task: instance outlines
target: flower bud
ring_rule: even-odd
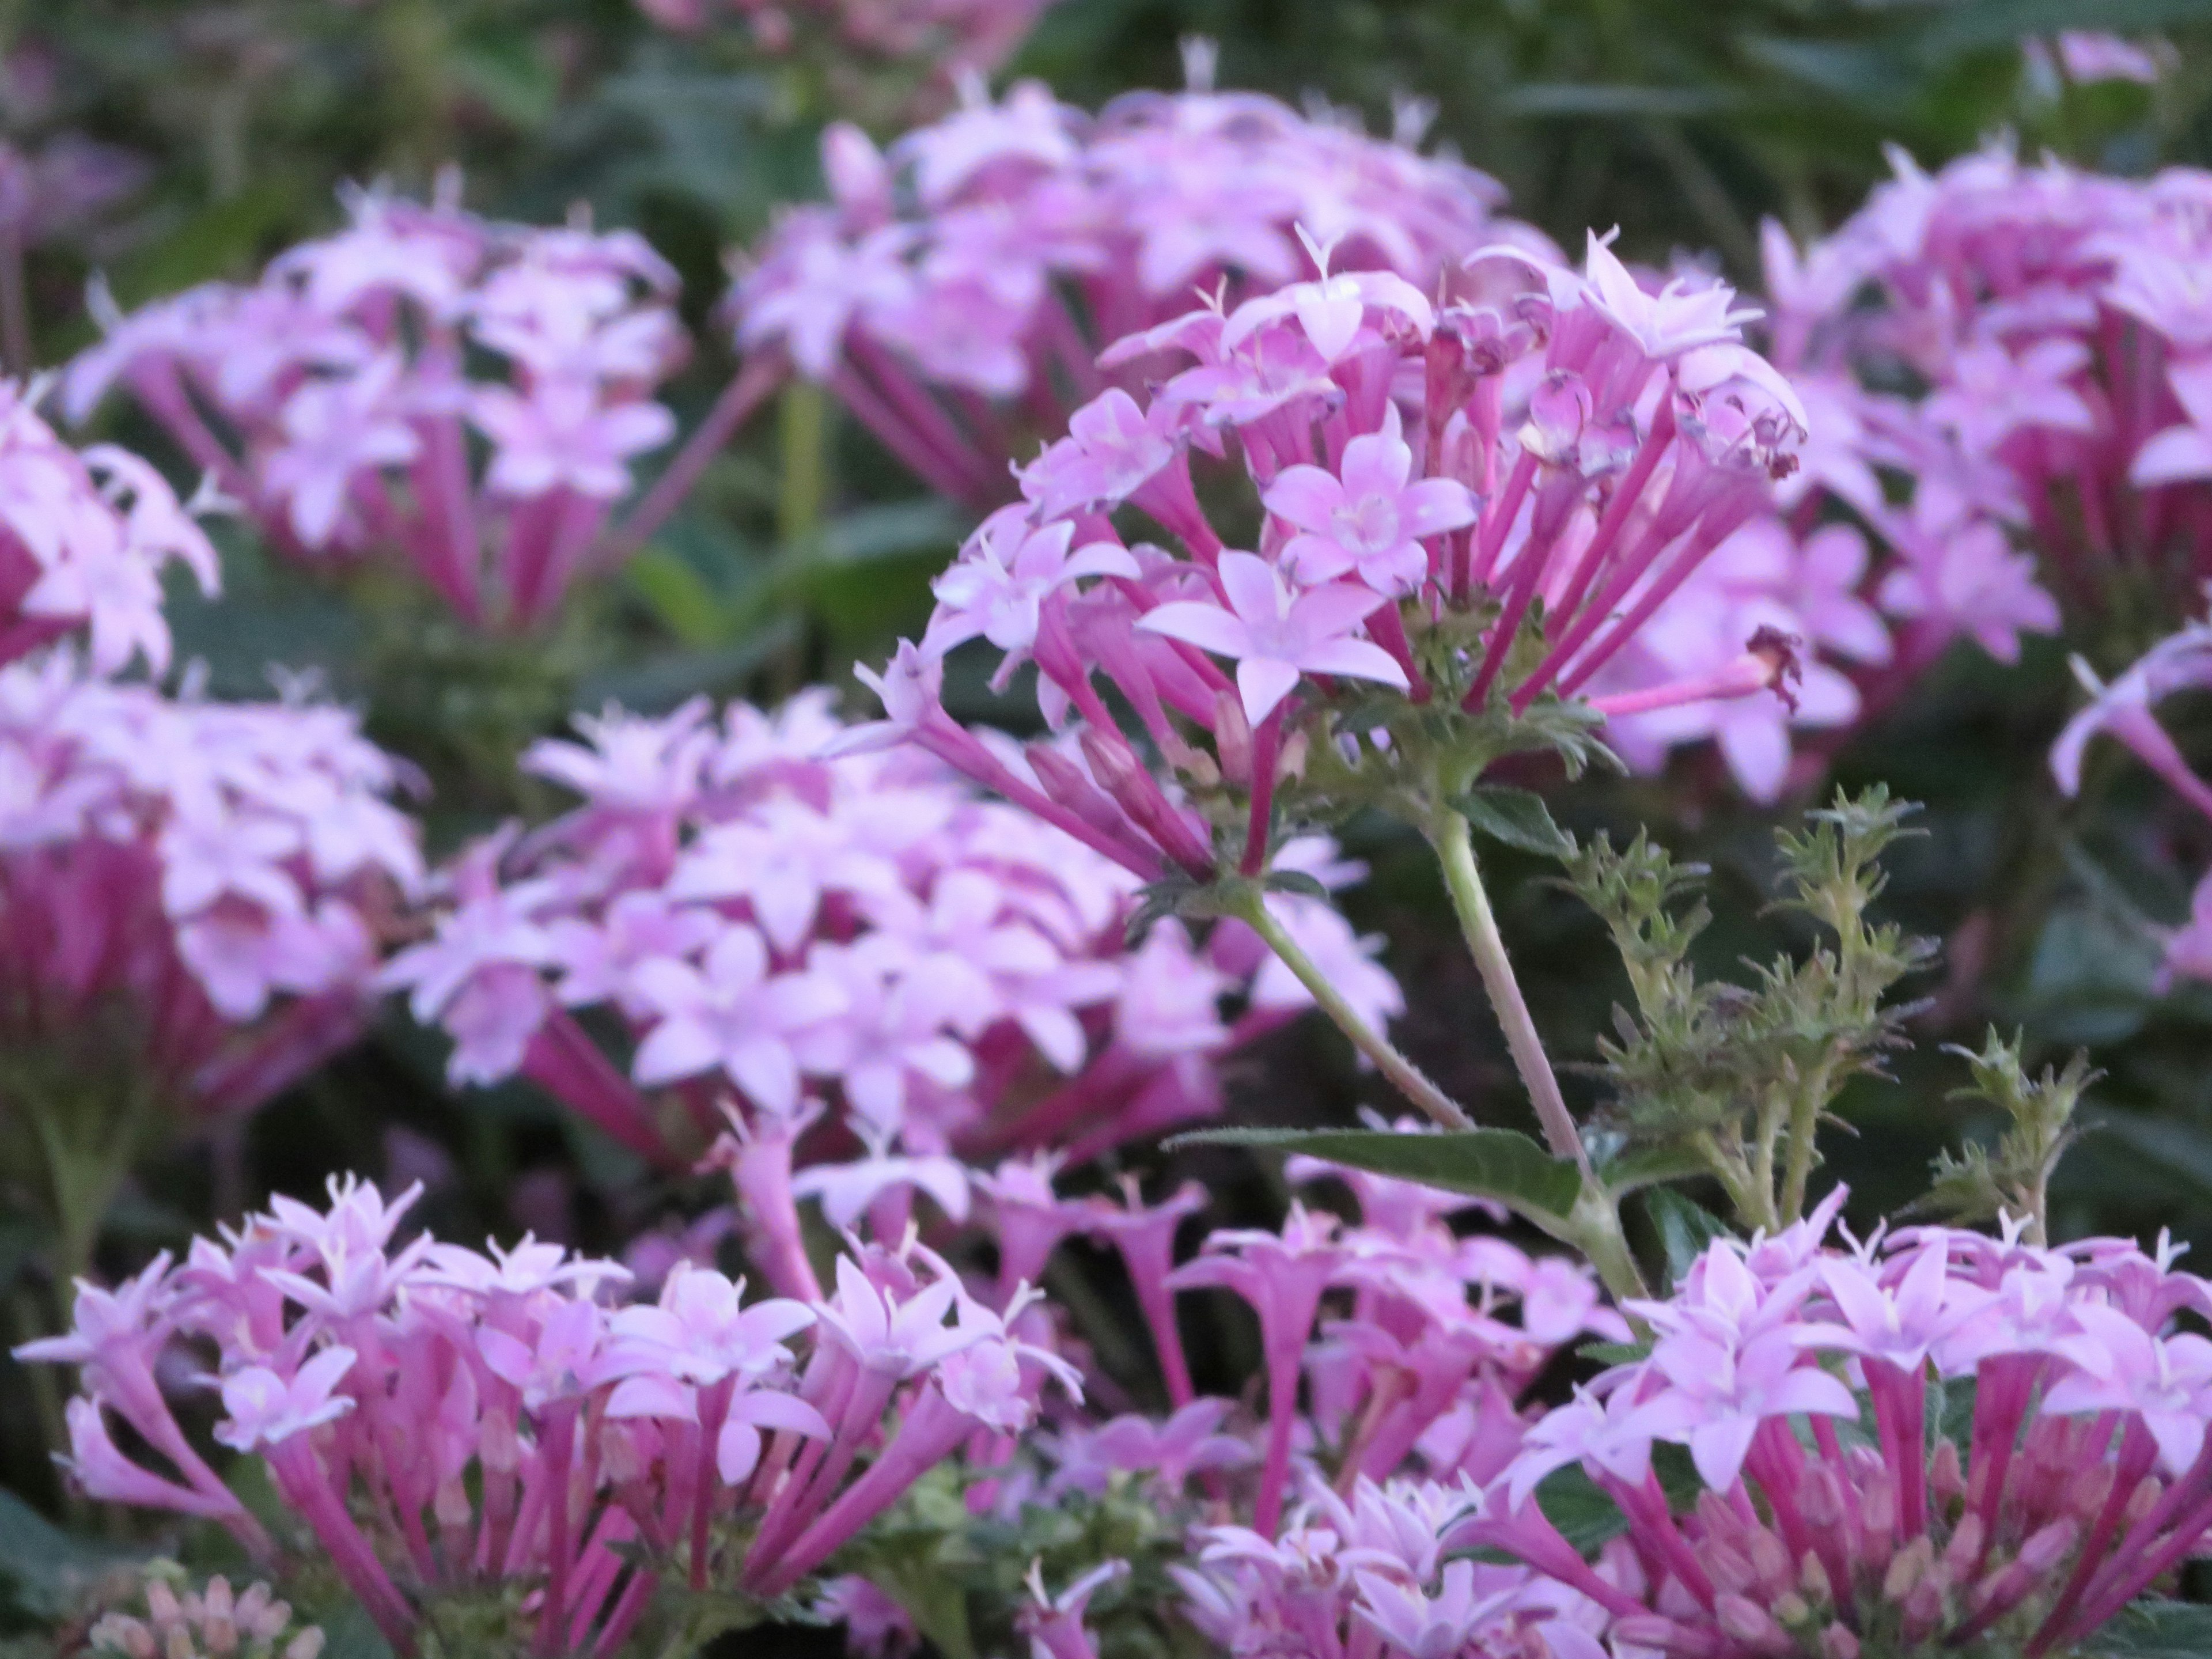
[[[1715,1609],[1717,1620],[1725,1634],[1759,1650],[1787,1654],[1794,1648],[1786,1632],[1765,1609],[1738,1594],[1722,1594],[1716,1600]]]

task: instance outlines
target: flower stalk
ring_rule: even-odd
[[[1364,1019],[1267,908],[1262,890],[1253,885],[1230,913],[1247,924],[1270,947],[1354,1045],[1409,1100],[1441,1127],[1449,1130],[1469,1130],[1476,1126],[1465,1110]]]

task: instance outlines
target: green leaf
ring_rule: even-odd
[[[1569,1465],[1541,1481],[1534,1492],[1542,1513],[1571,1544],[1585,1555],[1592,1553],[1611,1538],[1626,1531],[1626,1521],[1611,1498],[1577,1465]],[[1685,1448],[1664,1444],[1653,1447],[1653,1470],[1668,1499],[1670,1508],[1679,1511],[1692,1503],[1702,1486]]]
[[[1715,1239],[1730,1237],[1730,1231],[1720,1218],[1692,1200],[1670,1189],[1658,1187],[1648,1193],[1644,1201],[1648,1213],[1659,1236],[1666,1260],[1668,1282],[1677,1282]]]
[[[1480,833],[1511,846],[1541,855],[1559,856],[1567,851],[1570,844],[1552,817],[1542,799],[1531,791],[1504,786],[1480,786],[1449,803]]]
[[[1588,1556],[1613,1537],[1626,1531],[1628,1522],[1611,1498],[1577,1465],[1570,1465],[1546,1478],[1536,1488],[1535,1496],[1541,1512],[1577,1552]]]
[[[2083,1644],[2083,1652],[2104,1659],[2202,1659],[2212,1651],[2212,1606],[2147,1597],[2129,1606]]]
[[[1599,1341],[1586,1344],[1577,1350],[1577,1357],[1595,1364],[1607,1367],[1638,1363],[1650,1357],[1651,1350],[1648,1345]]]
[[[2116,33],[2134,34],[2204,21],[2205,0],[1967,0],[1966,3],[1945,6],[1912,34],[1911,44],[1917,51],[1938,58],[1965,51],[2012,46],[2027,36],[2075,28],[2091,28]]]
[[[349,1601],[331,1614],[323,1616],[319,1622],[326,1639],[321,1659],[392,1659],[393,1650],[358,1602]]]
[[[1364,1130],[1310,1131],[1243,1128],[1206,1131],[1177,1137],[1167,1145],[1227,1145],[1307,1156],[1442,1189],[1501,1201],[1547,1228],[1565,1223],[1581,1191],[1579,1173],[1572,1161],[1553,1158],[1535,1140],[1513,1131],[1494,1129],[1437,1133]]]
[[[728,629],[728,610],[691,562],[657,548],[648,547],[632,559],[626,572],[630,585],[666,629],[683,644],[696,649],[707,649],[722,642]]]
[[[1317,878],[1304,872],[1293,870],[1281,870],[1269,872],[1264,878],[1262,884],[1267,890],[1283,892],[1327,902],[1329,897],[1329,891]]]
[[[61,1530],[11,1492],[0,1488],[0,1601],[40,1620],[59,1620],[76,1611],[88,1591],[114,1569],[137,1559],[134,1553],[81,1538]]]
[[[1655,1145],[1628,1149],[1599,1167],[1597,1173],[1605,1188],[1617,1196],[1650,1187],[1693,1178],[1709,1172],[1707,1163],[1691,1148],[1676,1145]]]

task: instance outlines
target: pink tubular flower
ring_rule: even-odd
[[[219,585],[216,554],[193,516],[199,504],[180,505],[166,481],[142,459],[110,444],[76,452],[63,443],[34,410],[39,388],[0,382],[0,663],[9,663],[82,628],[92,669],[103,676],[116,673],[140,656],[157,677],[167,672],[171,653],[170,632],[161,613],[161,576],[171,562],[185,564],[205,593],[212,594]]]
[[[402,562],[471,625],[528,629],[545,622],[574,580],[598,573],[643,538],[638,524],[612,529],[608,512],[630,489],[634,459],[668,441],[675,422],[649,394],[683,360],[686,342],[672,307],[676,274],[634,234],[501,226],[461,211],[445,188],[428,208],[370,191],[349,196],[348,229],[280,255],[253,286],[207,285],[107,320],[107,336],[70,367],[63,396],[71,419],[82,420],[118,380],[284,554],[313,565]],[[481,478],[472,475],[471,445],[489,445]]]
[[[666,1166],[701,1152],[721,1125],[720,1098],[734,1089],[744,1109],[745,1136],[730,1146],[740,1181],[761,1179],[747,1226],[775,1231],[774,1285],[796,1295],[812,1274],[793,1251],[798,1199],[817,1196],[836,1226],[872,1212],[887,1239],[918,1189],[955,1220],[967,1214],[967,1160],[1079,1146],[1082,1157],[1218,1109],[1218,1060],[1304,1005],[1276,987],[1256,990],[1257,954],[1218,960],[1182,929],[1160,929],[1134,954],[1123,938],[1139,884],[1122,866],[1035,817],[988,800],[927,757],[877,750],[869,729],[843,726],[811,695],[772,716],[735,704],[716,722],[702,702],[654,720],[611,712],[578,723],[581,740],[535,744],[523,764],[583,797],[574,811],[531,834],[480,842],[440,878],[427,939],[393,957],[382,979],[456,1040],[448,1073],[465,1083],[525,1075],[628,1146]],[[994,749],[945,721],[947,749],[1053,810],[1055,795],[1072,803],[1055,821],[1089,833],[1104,796],[1064,750]],[[1396,986],[1348,936],[1336,953],[1357,963],[1362,1000],[1395,1007]],[[627,1073],[577,1015],[602,1009],[627,1028]],[[809,1140],[795,1185],[793,1158],[817,1097],[840,1127]]]
[[[1908,1231],[1863,1252],[1713,1244],[1669,1300],[1636,1308],[1657,1334],[1649,1358],[1605,1372],[1595,1390],[1540,1422],[1476,1517],[1452,1534],[1459,1547],[1501,1547],[1608,1607],[1614,1642],[1645,1650],[1740,1659],[1762,1654],[1856,1654],[1879,1640],[1907,1650],[2075,1651],[2127,1601],[2198,1545],[2212,1522],[2212,1465],[2203,1431],[2212,1415],[2212,1343],[2172,1328],[2172,1310],[2205,1305],[2206,1286],[2115,1240],[2051,1251],[1934,1227]],[[1554,1532],[1527,1495],[1549,1471],[1575,1462],[1620,1504],[1642,1574],[1607,1584]],[[1656,1440],[1686,1443],[1705,1490],[1689,1506],[1661,1487],[1650,1461]],[[1928,1407],[1971,1382],[1972,1424],[1930,1435]]]
[[[2057,632],[2063,620],[2156,591],[2179,619],[2212,568],[2204,507],[2212,477],[2203,433],[2212,404],[2203,356],[2212,343],[2212,295],[2203,281],[2212,174],[2177,167],[2142,180],[2100,176],[2052,160],[2029,166],[2000,143],[1929,174],[1898,154],[1895,176],[1832,235],[1800,252],[1775,225],[1765,235],[1775,361],[1806,389],[1816,429],[1771,531],[1805,550],[1845,517],[1868,532],[1874,555],[1852,586],[1895,627],[1895,649],[1871,656],[1825,639],[1856,684],[1852,719],[1892,708],[1949,643],[1963,637],[2008,663],[2024,635]],[[1911,398],[1869,387],[1924,386]],[[2094,41],[2069,36],[2091,61]]]
[[[164,1258],[120,1293],[84,1292],[75,1334],[18,1350],[21,1359],[81,1363],[83,1395],[70,1403],[74,1473],[88,1491],[116,1501],[221,1520],[258,1553],[269,1541],[179,1427],[149,1368],[173,1340],[192,1339],[216,1354],[219,1442],[262,1461],[276,1490],[397,1650],[407,1654],[441,1597],[502,1587],[513,1613],[512,1649],[559,1656],[613,1653],[639,1628],[663,1585],[738,1582],[787,1591],[920,1477],[980,1431],[1025,1425],[1048,1381],[1080,1395],[1065,1364],[1008,1336],[998,1317],[963,1297],[945,1264],[921,1251],[842,1261],[838,1297],[820,1306],[743,1299],[743,1287],[706,1268],[672,1273],[655,1304],[610,1307],[603,1293],[628,1277],[619,1267],[532,1243],[489,1255],[427,1240],[392,1243],[415,1193],[386,1205],[373,1188],[333,1182],[327,1211],[284,1199],[221,1243],[198,1239],[181,1267]],[[107,1427],[110,1414],[125,1420],[182,1476],[173,1480],[119,1451]],[[798,1354],[811,1328],[837,1334]]]
[[[1211,48],[1195,42],[1185,50],[1190,91],[1126,95],[1089,120],[1026,82],[995,103],[973,82],[953,114],[905,135],[883,156],[854,128],[834,126],[823,141],[833,204],[790,212],[734,286],[730,306],[743,349],[785,353],[798,371],[822,382],[922,481],[980,511],[1005,502],[1012,453],[996,416],[974,420],[977,398],[1067,421],[1066,467],[1050,480],[1049,516],[1088,498],[1188,495],[1178,416],[1133,398],[1146,384],[1135,357],[1158,359],[1161,339],[1142,343],[1142,331],[1173,323],[1194,289],[1250,299],[1292,282],[1301,272],[1297,227],[1336,246],[1342,274],[1275,314],[1323,337],[1386,285],[1416,313],[1449,263],[1501,232],[1537,245],[1541,238],[1492,219],[1501,193],[1492,181],[1458,164],[1368,137],[1338,122],[1302,118],[1271,98],[1212,90]],[[1132,356],[1101,368],[1097,354],[1123,337],[1140,337]],[[1054,410],[1062,385],[1075,389],[1079,410]],[[1446,511],[1430,489],[1419,513]]]
[[[974,751],[935,703],[926,659],[980,635],[1000,649],[1000,681],[1033,659],[1046,718],[1077,738],[1088,775],[1040,763],[1036,775],[1059,821],[1147,880],[1172,867],[1201,882],[1228,868],[1255,878],[1271,871],[1277,787],[1326,760],[1375,783],[1401,760],[1389,723],[1401,708],[1514,720],[1545,699],[1638,711],[1799,695],[1810,720],[1847,719],[1853,694],[1838,675],[1801,673],[1784,640],[1801,624],[1875,659],[1888,647],[1879,622],[1850,589],[1850,545],[1825,543],[1818,571],[1749,574],[1717,624],[1713,590],[1692,585],[1791,471],[1806,414],[1790,386],[1737,338],[1744,313],[1724,286],[1686,276],[1650,292],[1594,236],[1580,273],[1510,246],[1474,252],[1442,283],[1440,307],[1390,271],[1332,270],[1344,249],[1309,236],[1312,276],[1226,308],[1218,301],[1111,349],[1102,361],[1155,365],[1149,402],[1109,389],[1018,474],[1026,502],[990,517],[936,586],[939,604],[921,647],[901,656],[892,731],[1036,811],[1044,804]],[[1012,608],[983,609],[981,597],[1008,592],[1008,549],[1082,549],[1087,584],[1047,559]],[[1255,498],[1253,550],[1227,549],[1202,502],[1242,489]],[[1765,793],[1778,787],[1788,747],[1748,736],[1731,757]],[[1109,687],[1174,778],[1154,777],[1108,707]],[[1166,543],[1140,540],[1125,507],[1150,519]],[[1674,665],[1654,641],[1695,640]],[[1212,803],[1202,821],[1182,799]]]
[[[233,706],[163,696],[149,686],[91,678],[74,654],[64,650],[0,668],[0,912],[7,920],[0,959],[6,1042],[18,1054],[42,1053],[105,1070],[127,1059],[170,1104],[205,1115],[251,1110],[359,1036],[373,1008],[376,955],[398,898],[416,890],[422,873],[416,826],[389,799],[403,780],[398,765],[364,740],[351,714],[301,702]]]

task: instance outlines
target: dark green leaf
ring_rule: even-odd
[[[1552,1157],[1535,1140],[1513,1131],[1490,1129],[1433,1134],[1370,1130],[1304,1131],[1248,1128],[1206,1131],[1177,1137],[1170,1146],[1193,1144],[1231,1145],[1304,1155],[1443,1189],[1501,1201],[1543,1224],[1564,1221],[1572,1210],[1580,1190],[1580,1177],[1573,1162]]]
[[[1914,33],[1913,47],[1931,56],[2013,46],[2027,36],[2070,29],[2093,29],[2118,33],[2140,33],[2181,24],[2205,22],[2209,9],[2203,0],[1969,0],[1944,7]]]
[[[1650,1351],[1649,1346],[1601,1341],[1586,1344],[1576,1351],[1578,1358],[1601,1366],[1609,1366],[1637,1363],[1649,1357]]]
[[[1576,1550],[1587,1555],[1626,1529],[1626,1521],[1611,1498],[1577,1465],[1571,1465],[1554,1473],[1538,1486],[1535,1495],[1541,1512]]]
[[[0,1488],[0,1597],[21,1612],[42,1620],[58,1620],[74,1612],[89,1589],[108,1573],[135,1559],[133,1553],[63,1532],[11,1492]]]
[[[333,1614],[325,1616],[319,1621],[326,1638],[321,1659],[392,1659],[392,1650],[367,1613],[358,1603],[349,1602]]]
[[[1504,786],[1480,786],[1451,801],[1452,807],[1466,817],[1477,831],[1511,846],[1541,855],[1558,856],[1567,851],[1568,844],[1541,798],[1528,790]]]
[[[2083,1644],[2083,1652],[2105,1659],[2203,1659],[2212,1651],[2212,1606],[2147,1597],[2130,1605]]]
[[[1329,891],[1317,878],[1304,872],[1291,870],[1272,872],[1265,878],[1263,884],[1268,890],[1285,892],[1327,902]]]
[[[1547,1478],[1537,1487],[1535,1495],[1540,1510],[1571,1544],[1587,1555],[1626,1529],[1626,1522],[1613,1502],[1578,1465],[1571,1465]],[[1701,1486],[1685,1449],[1662,1444],[1653,1449],[1653,1469],[1673,1508],[1679,1510],[1692,1503]]]
[[[1648,1192],[1644,1202],[1665,1255],[1668,1283],[1677,1282],[1714,1240],[1731,1236],[1723,1221],[1692,1200],[1670,1189],[1659,1187]]]
[[[1706,1162],[1692,1150],[1680,1146],[1656,1145],[1629,1149],[1600,1167],[1598,1175],[1607,1189],[1618,1195],[1654,1186],[1692,1178],[1708,1172]]]

